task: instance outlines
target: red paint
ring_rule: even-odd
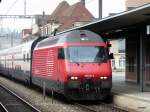
[[[79,66],[78,64],[69,62],[70,61],[66,59],[64,60],[59,60],[57,59],[58,55],[58,48],[62,48],[70,46],[102,46],[106,48],[106,44],[104,43],[83,43],[84,44],[78,43],[65,43],[64,45],[60,46],[55,46],[47,48],[38,49],[34,50],[33,54],[33,58],[32,63],[33,63],[32,70],[32,74],[38,77],[41,77],[47,79],[54,80],[58,81],[65,82],[67,81],[68,77],[73,76],[83,77],[83,78],[87,75],[93,75],[93,77],[98,78],[101,76],[105,76],[112,77],[112,72],[110,63],[109,59],[107,62],[103,63],[79,63]]]

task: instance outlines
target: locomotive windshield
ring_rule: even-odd
[[[70,62],[103,62],[107,60],[107,54],[106,50],[107,52],[106,48],[99,46],[77,46],[75,47],[69,47],[68,50],[69,54],[69,58]]]

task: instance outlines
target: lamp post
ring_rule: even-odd
[[[24,0],[24,15],[26,15],[26,0]]]
[[[14,39],[14,31],[12,31],[10,35],[10,46],[13,47],[14,41],[13,43]]]
[[[99,8],[99,19],[102,19],[102,0],[98,0],[99,4],[98,2]]]
[[[45,34],[45,11],[43,11],[42,14],[42,24],[43,32],[42,36],[46,35]]]

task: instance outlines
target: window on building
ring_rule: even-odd
[[[23,58],[23,59],[25,63],[25,58],[26,58],[24,53]]]
[[[134,65],[135,61],[134,60],[134,56],[129,56],[129,72],[134,72]]]
[[[73,25],[73,27],[78,27],[83,25],[87,23],[88,22],[75,22]]]
[[[21,64],[19,67],[19,71],[21,71]]]
[[[112,59],[112,68],[115,69],[116,69],[115,60],[116,59]]]
[[[125,39],[119,39],[118,42],[118,49],[119,51],[117,52],[121,53],[125,53]]]
[[[119,59],[119,66],[121,67],[125,67],[125,57],[123,56],[122,55]]]
[[[29,60],[29,54],[27,52],[27,63]]]

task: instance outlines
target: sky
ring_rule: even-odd
[[[43,10],[44,12],[45,10],[46,14],[51,14],[60,2],[64,0],[26,0],[26,7],[27,11],[26,11],[28,15],[33,14],[41,14]],[[2,1],[0,5],[0,15],[3,14],[24,14],[24,0],[2,0]],[[106,16],[111,12],[119,12],[124,11],[125,7],[125,1],[127,0],[103,0],[103,15]],[[98,17],[98,0],[86,0],[86,6],[95,17]],[[71,5],[79,1],[80,0],[65,0]]]
[[[64,0],[26,0],[26,13],[27,15],[42,14],[42,11],[45,11],[46,14],[51,14],[55,9],[59,3],[63,1]],[[24,14],[24,0],[2,0],[2,2],[0,4],[0,15],[15,15]],[[107,15],[110,13],[116,13],[121,12],[125,10],[125,1],[127,0],[103,0],[103,17],[109,16]],[[98,0],[86,0],[86,7],[97,19],[98,15]],[[79,1],[80,0],[65,0],[71,5]],[[14,25],[14,22],[9,24]],[[16,20],[12,20],[14,21]]]

